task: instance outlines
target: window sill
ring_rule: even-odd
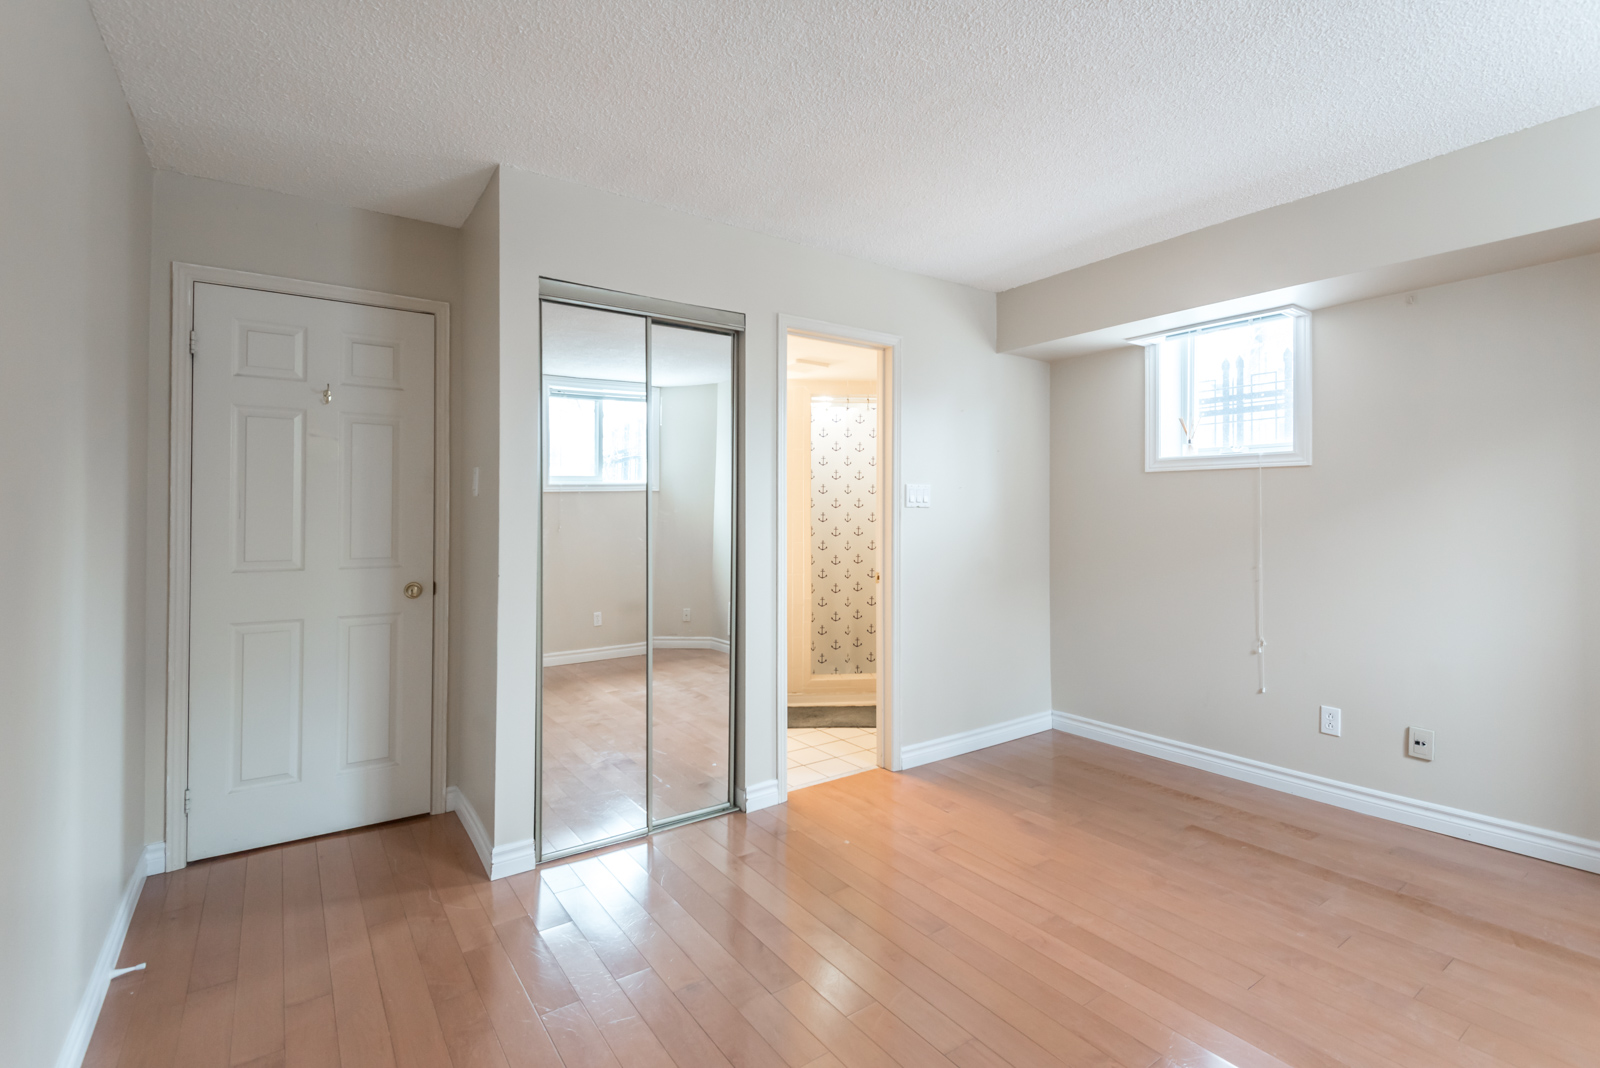
[[[1169,471],[1211,470],[1268,467],[1310,466],[1312,462],[1309,452],[1296,451],[1267,454],[1246,453],[1153,459],[1147,458],[1145,468],[1146,473]]]

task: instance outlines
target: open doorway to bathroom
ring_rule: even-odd
[[[786,757],[784,761],[786,788],[792,790],[889,765],[887,564],[893,500],[887,383],[893,348],[864,338],[787,325],[785,329],[786,398],[785,403],[787,590]]]

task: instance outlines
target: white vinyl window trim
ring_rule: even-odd
[[[609,399],[641,401],[645,399],[645,386],[641,383],[547,375],[543,379],[541,394],[542,481],[545,490],[553,492],[638,492],[645,489],[645,481],[605,482],[598,473],[592,477],[554,477],[550,476],[551,442],[550,402],[552,395],[601,400]],[[650,489],[657,492],[660,487],[660,427],[661,421],[660,388],[651,388],[646,419],[646,457]],[[599,442],[597,425],[596,456],[596,472],[600,469]]]
[[[1129,339],[1145,348],[1145,468],[1146,472],[1310,465],[1312,461],[1312,376],[1310,312],[1296,306],[1285,306],[1190,325]],[[1261,353],[1240,351],[1232,376],[1209,377],[1196,366],[1207,362],[1206,349],[1214,368],[1217,345],[1270,331],[1289,346],[1269,372],[1253,369],[1248,361]]]

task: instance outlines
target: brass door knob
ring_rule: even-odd
[[[404,593],[407,598],[415,599],[421,596],[423,589],[422,583],[417,582],[410,582],[404,588]]]

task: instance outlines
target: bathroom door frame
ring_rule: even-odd
[[[776,607],[775,798],[745,798],[748,809],[783,803],[787,798],[787,718],[789,670],[788,344],[791,333],[879,349],[879,484],[885,491],[882,508],[884,528],[878,568],[881,575],[879,669],[876,674],[876,700],[878,727],[878,765],[893,771],[903,770],[901,728],[895,702],[898,686],[897,572],[900,555],[900,479],[899,360],[902,344],[900,336],[781,313],[778,318],[777,445],[776,479],[777,513]]]
[[[539,281],[539,373],[543,397],[543,305],[553,302],[637,317],[644,319],[647,390],[649,385],[651,326],[656,323],[728,335],[731,341],[730,426],[732,437],[730,452],[730,570],[728,684],[728,797],[725,803],[659,821],[654,818],[653,787],[653,586],[649,562],[653,553],[654,527],[647,453],[646,482],[646,634],[645,827],[597,841],[546,853],[544,849],[543,741],[544,655],[544,516],[548,442],[540,409],[540,483],[537,548],[538,592],[536,640],[534,828],[535,866],[645,837],[656,832],[737,810],[742,770],[742,717],[738,699],[741,677],[740,603],[743,586],[741,542],[743,506],[742,483],[743,423],[742,397],[746,320],[743,314],[542,277]]]

